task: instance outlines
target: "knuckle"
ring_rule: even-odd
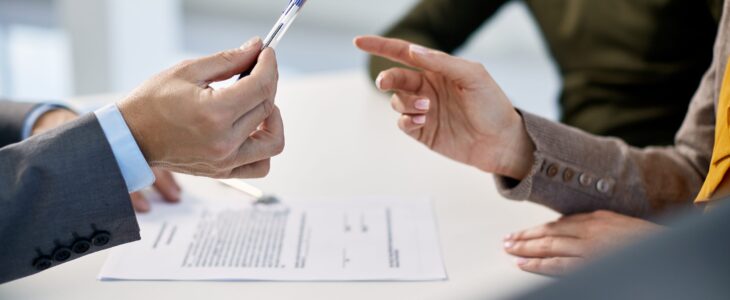
[[[268,98],[272,96],[274,92],[273,83],[272,85],[271,81],[266,80],[268,81],[260,80],[262,81],[258,81],[257,86],[258,84],[258,89],[261,95]]]
[[[201,127],[206,128],[210,130],[217,130],[222,122],[221,118],[216,110],[215,110],[210,106],[204,106],[198,109],[195,120]]]
[[[222,61],[228,63],[233,63],[234,61],[234,52],[230,50],[225,50],[227,51],[218,52],[216,55],[217,58]]]
[[[226,163],[229,158],[228,157],[231,152],[231,143],[226,141],[218,141],[210,144],[210,154],[213,158],[218,167],[222,166]]]
[[[268,116],[269,116],[274,112],[275,108],[273,101],[272,101],[267,100],[262,103],[265,115]]]
[[[194,66],[196,61],[192,59],[188,59],[182,61],[174,66],[171,70],[172,70],[172,74],[179,75],[184,75],[191,74],[195,71],[192,70]]]
[[[270,172],[271,165],[270,160],[267,160],[263,161],[255,168],[254,172],[254,176],[259,178],[267,176]]]
[[[274,155],[278,155],[282,153],[284,151],[286,142],[285,143],[285,138],[282,136],[278,137],[277,137],[273,147],[275,147],[273,149]]]
[[[542,253],[552,252],[551,251],[554,246],[555,242],[555,238],[553,237],[547,237],[543,239],[542,238],[538,248]]]
[[[399,107],[398,102],[399,104],[399,98],[398,96],[394,94],[391,98],[390,105],[391,103],[391,108],[395,111],[399,111]]]
[[[555,226],[555,224],[556,223],[552,222],[539,227],[536,231],[538,236],[545,236],[549,234]]]

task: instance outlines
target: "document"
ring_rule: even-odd
[[[153,280],[288,281],[418,281],[443,280],[447,278],[441,253],[431,201],[427,198],[362,197],[320,199],[282,199],[281,203],[269,204],[255,204],[244,196],[234,193],[218,193],[206,192],[193,199],[184,199],[180,204],[156,206],[150,214],[139,216],[142,240],[113,249],[99,275],[100,280]],[[216,197],[229,197],[227,201]],[[227,189],[217,185],[215,189]]]

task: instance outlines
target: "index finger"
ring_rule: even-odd
[[[453,81],[467,86],[477,84],[483,83],[485,77],[490,77],[481,64],[456,57],[450,55],[441,51],[430,49],[398,39],[385,38],[376,36],[363,36],[355,38],[354,42],[357,47],[365,51],[374,55],[381,56],[408,66],[440,74]]]
[[[273,99],[277,91],[278,77],[278,68],[276,58],[272,49],[268,48],[261,52],[255,66],[250,75],[245,77],[226,88],[214,92],[225,99],[232,99],[231,104],[239,113],[237,117],[239,117],[251,110],[267,99]]]
[[[525,230],[511,235],[508,239],[513,241],[520,240],[525,240],[541,238],[548,236],[580,237],[583,230],[583,228],[580,223],[574,222],[570,220],[557,220],[559,221],[552,222]]]
[[[360,36],[355,38],[354,43],[359,49],[374,55],[380,56],[393,61],[412,67],[418,67],[416,62],[410,54],[410,50],[409,50],[411,43],[399,39],[387,38],[376,36]]]

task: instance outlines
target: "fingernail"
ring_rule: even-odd
[[[422,125],[426,123],[426,116],[424,115],[417,115],[419,116],[414,116],[412,119],[413,123],[418,125]]]
[[[255,37],[254,37],[249,40],[240,47],[240,49],[245,50],[249,49],[250,48],[254,45],[258,43],[261,39],[261,38],[257,36]]]
[[[413,44],[412,43],[409,47],[409,50],[413,53],[420,55],[428,55],[431,51],[431,50],[419,45]]]
[[[381,84],[383,79],[383,73],[379,74],[375,81],[376,87],[379,90],[383,91]]]
[[[510,240],[512,239],[513,235],[514,234],[509,234],[505,236],[504,239],[505,241]]]
[[[422,100],[417,100],[414,105],[416,109],[423,110],[428,110],[430,106],[430,100],[428,99],[420,99]]]
[[[528,260],[528,259],[520,257],[518,259],[517,257],[515,261],[517,265],[522,266],[526,264],[527,264]]]
[[[513,247],[514,245],[514,243],[510,241],[504,243],[504,247],[505,249],[509,249]]]

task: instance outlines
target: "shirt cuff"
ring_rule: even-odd
[[[138,191],[153,184],[156,179],[151,169],[134,138],[116,104],[110,104],[94,112],[111,148],[130,193]]]
[[[40,104],[31,110],[31,111],[27,116],[24,121],[21,133],[21,140],[24,140],[30,138],[35,124],[41,116],[50,111],[58,109],[69,109],[61,105],[53,104]]]

